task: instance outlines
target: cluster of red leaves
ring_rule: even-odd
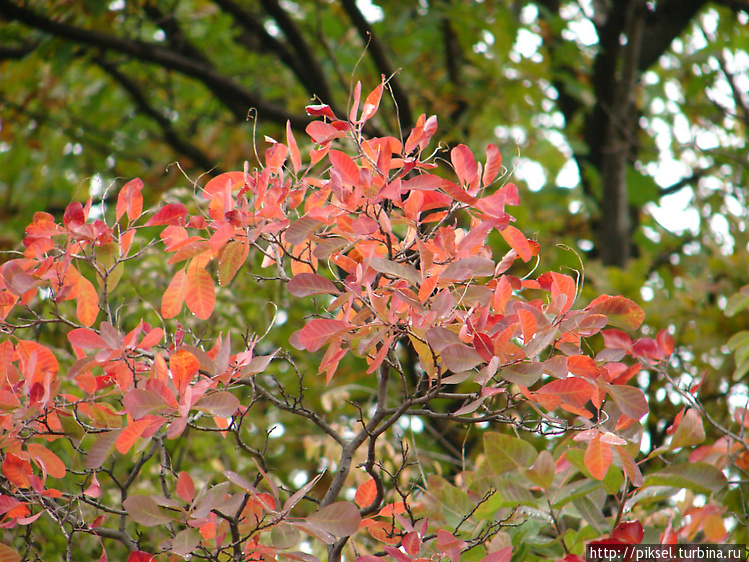
[[[106,320],[93,329],[99,314],[99,296],[115,289],[137,232],[156,225],[170,264],[180,265],[163,294],[160,311],[164,319],[175,318],[185,307],[201,320],[213,315],[217,292],[208,264],[218,272],[218,284],[228,285],[255,249],[263,254],[263,267],[275,267],[294,297],[324,296],[328,315],[308,320],[289,342],[298,349],[313,352],[327,347],[319,369],[330,383],[342,358],[349,353],[366,358],[370,375],[389,362],[399,341],[414,346],[422,370],[434,384],[477,383],[476,398],[454,414],[469,417],[495,396],[513,390],[539,411],[563,410],[588,421],[589,428],[574,437],[585,444],[584,464],[593,479],[604,479],[616,453],[631,484],[639,486],[643,479],[624,431],[649,411],[642,390],[626,384],[646,364],[660,363],[672,353],[673,342],[666,332],[634,341],[620,329],[637,330],[644,314],[634,302],[618,296],[601,296],[580,310],[573,308],[580,289],[572,276],[555,272],[521,278],[509,272],[518,259],[526,263],[538,257],[539,245],[522,234],[505,208],[521,203],[515,184],[495,185],[502,169],[498,147],[489,144],[483,163],[464,145],[453,147],[448,157],[457,182],[442,177],[439,164],[424,152],[437,128],[436,118],[422,116],[405,141],[394,137],[365,138],[361,131],[380,105],[384,82],[361,103],[359,86],[348,119],[337,118],[328,106],[308,106],[307,113],[321,118],[306,128],[314,144],[305,167],[294,135],[288,126],[285,144],[273,141],[261,169],[229,172],[210,180],[201,192],[206,205],[192,216],[184,203],[168,203],[143,222],[142,182],[133,179],[118,194],[114,226],[89,218],[92,205],[70,204],[60,226],[47,213],[38,213],[27,229],[24,257],[7,261],[0,270],[0,319],[5,320],[16,307],[27,305],[44,289],[55,304],[75,300],[77,319],[67,337],[77,359],[68,374],[84,395],[60,394],[58,361],[51,350],[32,341],[9,338],[0,343],[0,419],[3,474],[11,486],[53,499],[61,495],[46,479],[65,477],[65,463],[42,443],[65,435],[62,418],[82,419],[96,435],[87,452],[88,496],[99,497],[96,471],[116,452],[124,454],[162,431],[168,440],[183,434],[191,411],[207,413],[222,430],[246,410],[231,391],[232,385],[265,370],[273,356],[254,356],[253,345],[233,355],[230,337],[219,338],[209,352],[183,343],[179,328],[165,345],[164,331],[143,321],[126,335]],[[175,486],[178,499],[132,494],[123,506],[132,518],[146,527],[181,521],[186,527],[164,547],[183,556],[202,541],[222,545],[227,535],[215,512],[240,509],[247,529],[268,516],[286,531],[301,529],[325,542],[354,533],[362,518],[351,503],[332,504],[303,519],[288,515],[300,495],[281,503],[280,495],[262,494],[240,476],[227,472],[225,481],[196,495],[190,475],[181,473]],[[426,524],[415,529],[403,515],[404,504],[390,504],[361,523],[395,560],[418,560],[428,534]],[[4,526],[29,524],[44,512],[30,509],[44,502],[0,496]],[[445,529],[428,539],[439,555],[456,561],[466,544]],[[356,503],[362,510],[376,499],[372,483],[366,483],[357,492]],[[245,548],[262,556],[275,554],[274,546],[259,543],[258,535]],[[600,333],[601,351],[593,357],[584,352],[584,342]],[[534,450],[524,468],[531,477],[552,461],[542,456],[533,469]],[[512,548],[489,553],[487,561],[509,560]],[[494,260],[492,246],[507,244],[503,257]],[[606,402],[608,430],[598,424]],[[242,491],[231,494],[230,483]]]

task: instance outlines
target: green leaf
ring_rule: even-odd
[[[669,486],[679,488],[685,488],[695,492],[707,494],[718,491],[724,488],[726,484],[726,477],[719,469],[712,465],[701,462],[669,466],[658,472],[646,476],[643,483],[643,487],[656,486]]]
[[[555,474],[555,465],[553,457],[548,451],[545,450],[540,452],[532,466],[524,473],[530,480],[545,490],[549,489],[553,482]]]
[[[749,296],[740,292],[732,295],[728,298],[724,312],[727,317],[732,317],[743,310],[749,307]]]
[[[603,534],[609,531],[610,527],[606,519],[600,509],[588,496],[584,496],[573,501],[573,505],[584,520],[600,534]]]
[[[502,474],[514,470],[524,470],[530,466],[537,456],[537,452],[531,444],[515,437],[497,433],[486,433],[484,436],[484,448],[489,464],[496,474]]]

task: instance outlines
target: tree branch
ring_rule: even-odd
[[[141,61],[153,63],[167,69],[174,70],[197,80],[210,89],[239,122],[245,120],[249,109],[255,107],[260,118],[264,118],[276,123],[285,124],[288,119],[294,127],[303,128],[312,120],[308,116],[292,114],[277,105],[264,101],[230,78],[218,72],[213,68],[154,43],[120,37],[112,34],[83,28],[55,21],[23,7],[10,0],[0,0],[0,15],[9,20],[16,20],[31,27],[65,39],[105,50],[110,50],[129,55]]]
[[[190,158],[198,166],[204,170],[209,171],[213,176],[221,173],[220,168],[216,167],[216,162],[198,147],[181,138],[168,119],[163,114],[151,105],[138,85],[123,73],[113,64],[107,61],[102,57],[95,57],[94,61],[130,95],[140,112],[152,119],[160,128],[162,132],[162,138],[178,153]]]
[[[318,61],[313,55],[313,49],[305,40],[302,32],[290,16],[279,4],[277,0],[262,0],[262,4],[267,13],[276,21],[296,54],[301,72],[298,76],[311,94],[332,107],[334,103],[333,96],[329,88],[327,80]]]
[[[405,131],[413,127],[413,123],[408,95],[400,84],[396,72],[388,57],[384,46],[371,29],[368,23],[357,6],[355,0],[341,0],[341,4],[357,30],[364,43],[369,45],[368,50],[372,57],[379,72],[387,77],[390,77],[389,85],[398,107],[400,126]]]

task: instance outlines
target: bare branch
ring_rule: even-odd
[[[341,0],[341,4],[359,33],[364,43],[369,45],[368,50],[372,57],[379,72],[387,77],[390,77],[389,85],[398,106],[400,125],[403,130],[408,130],[413,126],[413,122],[408,95],[401,85],[396,73],[397,69],[393,67],[382,43],[372,30],[356,4],[355,0]]]
[[[175,129],[170,121],[163,113],[152,106],[138,84],[123,73],[113,64],[107,61],[102,57],[95,57],[94,61],[128,93],[135,103],[139,111],[153,120],[162,131],[161,137],[178,153],[186,156],[194,161],[201,169],[210,170],[211,175],[217,175],[222,172],[216,165],[215,161],[198,147],[183,139]]]
[[[0,0],[0,15],[9,20],[17,20],[29,26],[62,38],[101,49],[114,51],[129,55],[141,61],[153,63],[164,68],[177,71],[202,83],[215,94],[217,98],[233,115],[236,120],[245,121],[249,109],[255,108],[261,118],[284,125],[288,119],[294,127],[303,128],[311,121],[310,117],[290,113],[283,108],[263,100],[227,76],[218,72],[212,67],[157,44],[117,36],[110,33],[87,29],[55,21],[17,4],[10,0]]]

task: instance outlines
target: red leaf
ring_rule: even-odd
[[[332,120],[336,120],[337,118],[328,104],[319,104],[317,105],[309,105],[305,107],[306,112],[308,115],[317,117],[321,116],[326,117]]]
[[[291,128],[290,122],[287,120],[286,130],[287,142],[289,149],[292,167],[296,175],[301,167],[301,158],[299,149]]]
[[[371,505],[376,498],[377,492],[376,481],[371,478],[359,486],[356,492],[354,500],[356,504],[361,508],[365,508]]]
[[[613,452],[610,445],[601,441],[600,434],[589,441],[584,458],[585,465],[595,479],[600,480],[604,478],[613,459]]]
[[[93,330],[86,328],[77,328],[68,333],[68,341],[74,346],[83,349],[108,349],[110,346],[102,337]]]
[[[30,477],[32,473],[31,465],[29,461],[12,453],[6,453],[5,461],[3,463],[2,470],[3,474],[11,484],[20,488],[30,488]]]
[[[362,112],[360,122],[364,122],[371,118],[378,110],[383,91],[384,81],[384,75],[383,77],[382,82],[368,95],[362,108]]]
[[[147,350],[156,345],[162,340],[164,334],[164,330],[159,327],[151,329],[148,333],[139,344],[138,347],[142,348]]]
[[[501,154],[498,148],[493,144],[488,144],[486,151],[487,158],[482,178],[482,185],[486,186],[493,182],[501,168]]]
[[[320,294],[339,294],[340,292],[331,281],[319,275],[312,273],[299,273],[292,278],[287,284],[287,290],[293,295],[299,297],[303,297]]]
[[[265,154],[266,166],[271,172],[279,172],[284,163],[288,154],[288,149],[286,145],[279,143],[273,143],[267,150]]]
[[[137,420],[147,415],[171,408],[164,398],[159,394],[150,390],[134,388],[125,395],[122,402],[125,409],[133,418]]]
[[[626,521],[628,522],[623,522],[616,526],[612,533],[611,538],[614,539],[619,540],[627,544],[640,544],[644,537],[644,531],[642,525],[639,521]]]
[[[575,355],[568,357],[567,362],[568,370],[575,375],[582,376],[589,379],[596,379],[602,372],[593,359],[584,355]]]
[[[538,390],[538,394],[548,394],[556,396],[566,403],[578,407],[584,406],[592,396],[594,389],[590,383],[578,378],[566,378],[568,379],[555,380],[548,383]]]
[[[172,203],[166,205],[154,214],[147,222],[145,226],[168,225],[176,225],[180,226],[185,224],[185,220],[188,213],[186,206],[181,203]]]
[[[432,174],[421,174],[402,182],[401,187],[401,192],[405,194],[411,191],[432,191],[438,189],[446,181],[442,178]]]
[[[188,308],[199,318],[204,320],[210,317],[213,311],[215,304],[215,290],[213,281],[210,275],[200,264],[197,260],[191,261],[186,270],[185,301]]]
[[[440,279],[460,282],[473,277],[490,277],[494,275],[495,264],[493,260],[477,256],[470,257],[459,259],[451,263],[440,275]]]
[[[349,322],[330,319],[312,319],[303,328],[295,333],[295,337],[293,343],[296,348],[301,350],[316,351],[333,339],[349,331],[353,327]]]
[[[244,172],[237,171],[233,171],[220,174],[208,181],[203,189],[203,197],[206,199],[212,199],[221,193],[238,191],[246,184],[246,177]]]
[[[156,558],[152,555],[142,551],[133,551],[129,556],[126,562],[156,562]]]
[[[352,158],[340,151],[333,149],[329,151],[329,158],[334,168],[340,175],[344,185],[349,186],[356,186],[359,182],[359,168]]]
[[[193,480],[187,472],[183,471],[179,473],[176,486],[176,493],[184,502],[190,503],[193,501],[195,493],[195,488]]]
[[[345,136],[345,133],[330,124],[319,121],[314,121],[307,126],[306,129],[307,134],[311,137],[314,142],[319,145],[324,144],[336,138]]]
[[[636,303],[631,300],[621,296],[612,296],[602,295],[592,301],[585,310],[593,313],[605,315],[608,319],[610,325],[616,326],[626,330],[635,330],[641,325],[644,318],[644,312]]]
[[[180,270],[175,273],[173,278],[162,297],[161,310],[162,315],[166,319],[172,318],[177,315],[180,311],[184,302],[187,288],[187,276],[185,270]]]
[[[632,341],[629,335],[620,330],[614,329],[601,331],[604,341],[605,348],[628,350],[632,347]]]
[[[118,195],[118,199],[116,207],[116,220],[119,221],[123,214],[127,213],[128,218],[131,223],[141,216],[143,205],[143,197],[141,192],[143,188],[143,182],[139,178],[135,178],[124,185]]]
[[[658,332],[656,339],[656,341],[658,344],[664,357],[670,356],[674,350],[674,340],[672,336],[665,329]]]
[[[477,174],[477,165],[473,154],[467,146],[461,144],[452,149],[450,157],[454,169],[461,183],[465,186],[471,185],[476,178]]]
[[[30,456],[36,463],[40,465],[47,474],[55,478],[63,478],[66,473],[66,467],[62,460],[54,453],[42,445],[34,443],[28,443],[27,449]]]
[[[521,231],[512,225],[508,225],[505,229],[501,230],[502,235],[512,249],[516,251],[518,255],[524,262],[528,262],[533,257],[534,252],[529,241]]]
[[[422,543],[421,539],[416,531],[412,531],[403,536],[402,543],[403,547],[409,555],[413,556],[417,555],[421,547]]]
[[[118,452],[122,454],[126,454],[149,426],[153,421],[150,419],[140,419],[129,424],[120,434],[115,442],[115,446]]]

